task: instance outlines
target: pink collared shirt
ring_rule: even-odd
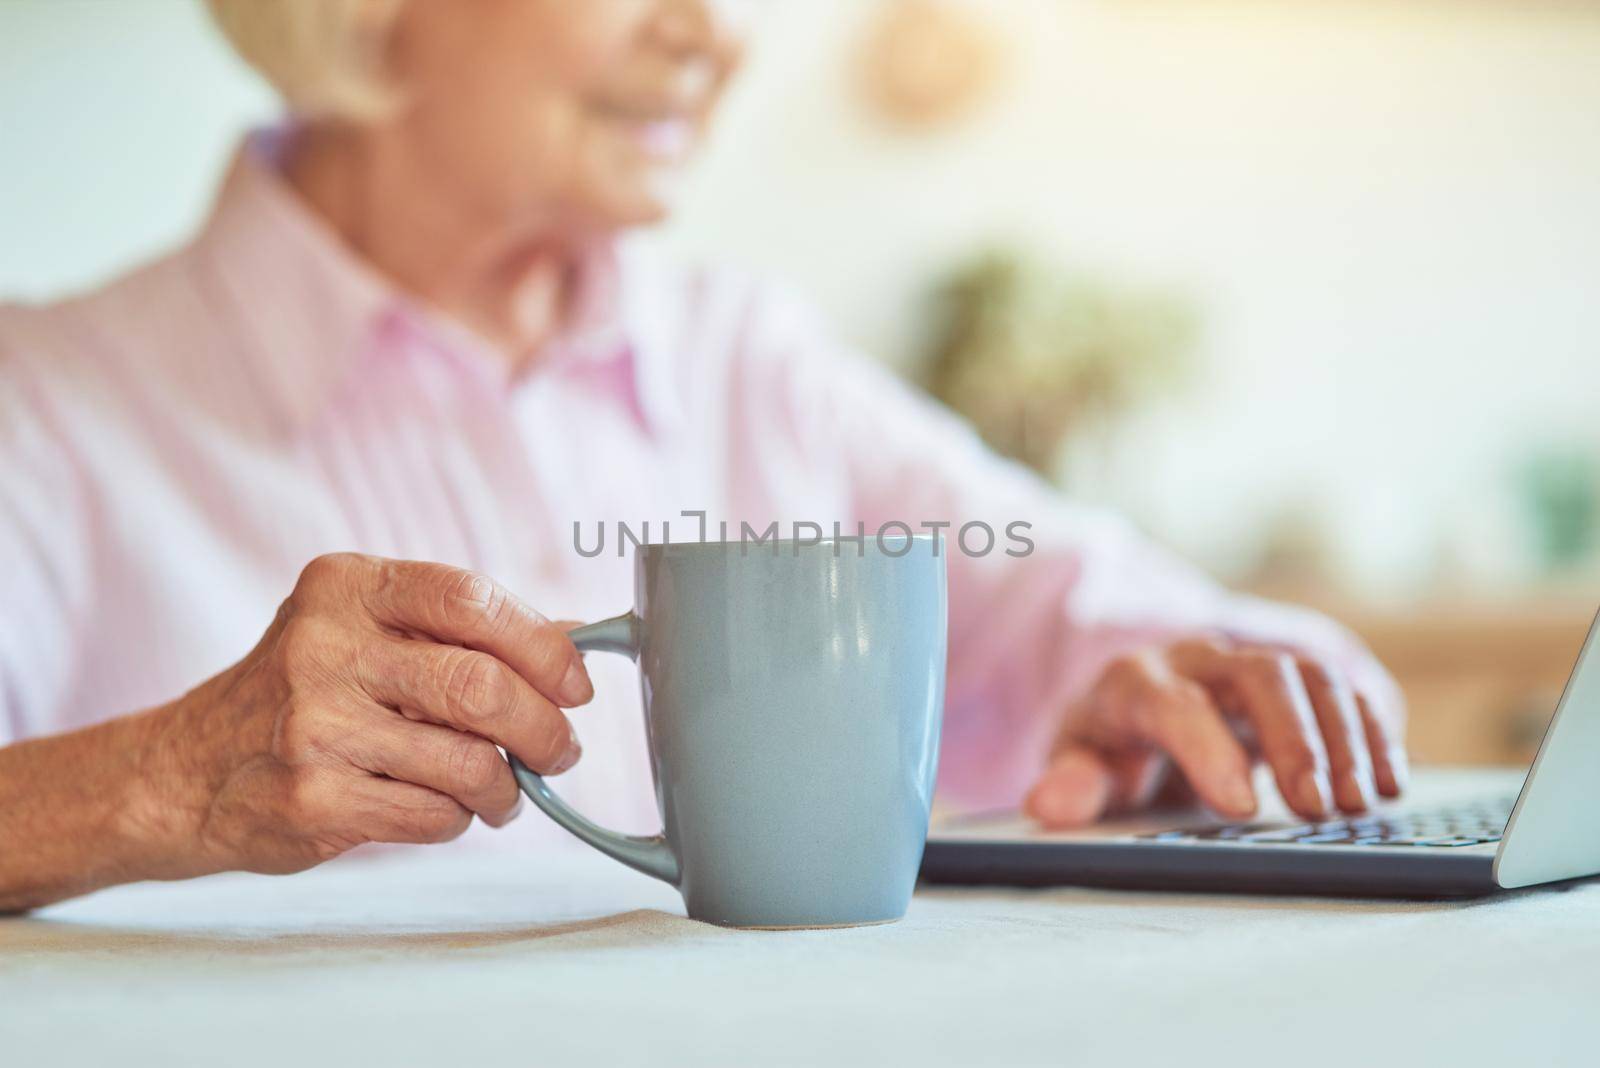
[[[792,298],[727,272],[670,268],[638,248],[620,248],[584,322],[519,378],[475,335],[418,306],[358,262],[282,182],[263,150],[247,147],[235,162],[203,231],[188,246],[87,296],[41,307],[0,306],[0,742],[69,729],[175,698],[248,652],[309,559],[342,550],[454,563],[491,574],[549,617],[594,620],[631,605],[631,562],[614,548],[590,559],[574,548],[575,523],[591,548],[597,529],[673,520],[678,539],[696,527],[680,513],[705,511],[709,522],[832,525],[987,521],[1001,541],[986,557],[950,552],[950,680],[939,786],[952,800],[983,805],[1016,801],[1038,769],[1059,713],[1113,655],[1194,629],[1220,629],[1298,644],[1370,671],[1357,643],[1314,615],[1229,595],[1110,514],[1072,505],[1019,467],[996,458],[953,416],[833,340]],[[596,820],[633,831],[657,826],[632,666],[615,658],[590,657],[599,697],[575,716],[586,757],[559,787]],[[1030,522],[1031,556],[1006,556],[1005,529]],[[555,840],[560,834],[537,816],[499,834]]]

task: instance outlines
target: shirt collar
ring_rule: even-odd
[[[257,365],[255,372],[291,427],[300,427],[316,417],[366,354],[399,340],[431,348],[464,368],[471,367],[501,390],[514,390],[522,378],[565,375],[616,400],[650,433],[672,421],[672,390],[656,362],[649,325],[634,317],[649,317],[653,301],[643,300],[626,278],[635,256],[618,241],[594,250],[584,263],[571,327],[552,341],[526,374],[513,380],[494,345],[465,326],[417,301],[369,266],[286,183],[279,168],[287,130],[269,129],[250,134],[236,153],[195,247],[215,284],[222,286],[243,328],[236,355]]]

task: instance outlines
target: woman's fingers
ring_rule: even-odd
[[[1211,640],[1175,644],[1169,655],[1176,670],[1206,687],[1219,702],[1247,717],[1284,800],[1304,819],[1325,819],[1331,806],[1327,751],[1313,705],[1292,656],[1259,648],[1228,649]]]
[[[1241,819],[1255,812],[1256,800],[1250,780],[1250,758],[1206,690],[1191,680],[1175,674],[1161,655],[1152,653],[1119,659],[1109,666],[1076,718],[1075,728],[1036,786],[1028,801],[1029,813],[1049,825],[1074,826],[1093,820],[1107,811],[1145,806],[1160,788],[1169,760],[1177,765],[1200,800],[1221,814]]]
[[[431,844],[448,841],[460,836],[470,824],[473,813],[448,795],[416,784],[365,776],[341,785],[338,802],[342,822],[350,822],[362,828],[362,838],[367,841],[392,843]]]
[[[1102,817],[1110,808],[1115,789],[1113,772],[1101,754],[1084,745],[1070,744],[1057,753],[1024,801],[1024,811],[1029,817],[1050,828],[1070,828],[1088,825]]]
[[[593,687],[582,659],[563,629],[523,603],[498,583],[480,574],[440,564],[357,557],[335,557],[328,568],[350,568],[356,573],[349,579],[367,611],[378,624],[407,636],[425,635],[438,641],[485,652],[505,664],[553,704],[570,707],[587,703],[593,696]]]
[[[1273,772],[1280,792],[1291,808],[1304,819],[1325,819],[1331,806],[1327,750],[1309,698],[1291,657],[1280,654],[1253,652],[1239,655],[1234,677],[1244,710],[1255,728],[1263,756]]]
[[[418,785],[447,796],[491,826],[500,827],[517,815],[522,795],[510,768],[493,743],[476,735],[431,723],[410,721],[390,712],[374,710],[373,721],[351,739],[348,756],[358,767],[389,778]]]
[[[1398,730],[1391,726],[1391,721],[1379,716],[1371,701],[1366,695],[1358,693],[1356,698],[1367,746],[1372,759],[1374,776],[1379,794],[1385,798],[1397,798],[1404,789],[1409,773],[1408,763],[1404,747],[1398,735]]]
[[[483,652],[413,639],[382,639],[371,643],[358,658],[356,669],[360,683],[374,700],[407,714],[473,734],[502,747],[542,774],[558,774],[575,765],[582,751],[570,722],[559,708],[498,659]]]
[[[1335,800],[1341,811],[1348,813],[1365,812],[1373,803],[1376,795],[1372,760],[1362,724],[1360,709],[1353,690],[1341,674],[1332,671],[1319,661],[1303,657],[1296,661],[1300,677],[1310,699],[1323,739],[1328,758],[1331,784]]]
[[[1147,806],[1165,780],[1168,765],[1165,757],[1155,750],[1106,752],[1082,742],[1069,743],[1059,750],[1024,801],[1024,813],[1047,828],[1062,829],[1086,826],[1110,813]]]
[[[1201,801],[1222,816],[1239,819],[1250,817],[1256,811],[1257,801],[1251,781],[1251,759],[1207,690],[1190,680],[1174,676],[1163,700],[1153,704],[1147,738],[1170,756]]]

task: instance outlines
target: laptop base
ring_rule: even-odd
[[[1432,898],[1483,896],[1500,890],[1494,870],[1496,844],[1489,842],[1459,845],[1307,843],[1271,840],[1272,831],[1249,840],[1227,837],[1227,825],[1192,812],[1160,813],[1113,821],[1079,832],[1046,834],[1013,813],[936,818],[923,858],[921,879],[932,885],[1081,886],[1158,890],[1375,897]],[[1405,820],[1430,811],[1491,806],[1509,811],[1525,772],[1496,769],[1432,769],[1416,773],[1403,801],[1384,805],[1362,819],[1377,822]],[[1293,826],[1296,821],[1274,801],[1254,821],[1255,827]],[[1269,782],[1259,782],[1259,797],[1273,797]],[[1448,842],[1466,841],[1440,834]]]
[[[1464,855],[1456,854],[1395,855],[1397,851],[1360,855],[1353,850],[1297,851],[1298,856],[1264,856],[1262,847],[1244,846],[1189,847],[1114,843],[1046,843],[929,841],[920,874],[924,884],[1003,885],[1023,887],[1074,886],[1151,890],[1410,898],[1474,897],[1499,891],[1492,877],[1493,854]]]

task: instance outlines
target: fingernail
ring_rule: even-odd
[[[1335,793],[1335,800],[1340,810],[1344,812],[1358,813],[1367,811],[1373,804],[1375,791],[1369,780],[1370,776],[1365,777],[1353,772],[1340,776]]]
[[[561,774],[573,767],[581,757],[582,748],[575,734],[570,734],[567,747],[560,759],[553,766],[548,774],[555,775]]]
[[[1068,799],[1062,797],[1059,791],[1047,789],[1035,790],[1027,802],[1027,812],[1037,821],[1050,827],[1075,825],[1078,821],[1075,809]]]
[[[1071,825],[1081,822],[1078,816],[1076,799],[1069,790],[1047,778],[1034,786],[1025,800],[1024,809],[1030,817],[1047,826]]]
[[[1066,753],[1056,758],[1033,788],[1028,799],[1028,809],[1035,819],[1047,827],[1065,828],[1088,825],[1104,814],[1112,802],[1113,781],[1108,770],[1095,756],[1080,751]]]
[[[1323,775],[1319,771],[1311,770],[1302,774],[1296,784],[1297,806],[1301,815],[1319,818],[1326,816],[1329,806],[1329,790]]]
[[[1397,786],[1403,790],[1407,785],[1409,778],[1409,762],[1404,750],[1399,748],[1393,748],[1389,755]]]
[[[581,656],[574,658],[567,670],[559,687],[561,697],[568,706],[583,705],[594,697],[593,687],[583,663]]]
[[[1403,750],[1391,749],[1386,754],[1386,760],[1378,765],[1375,769],[1379,793],[1388,799],[1400,796],[1406,785],[1408,774],[1408,764]]]

